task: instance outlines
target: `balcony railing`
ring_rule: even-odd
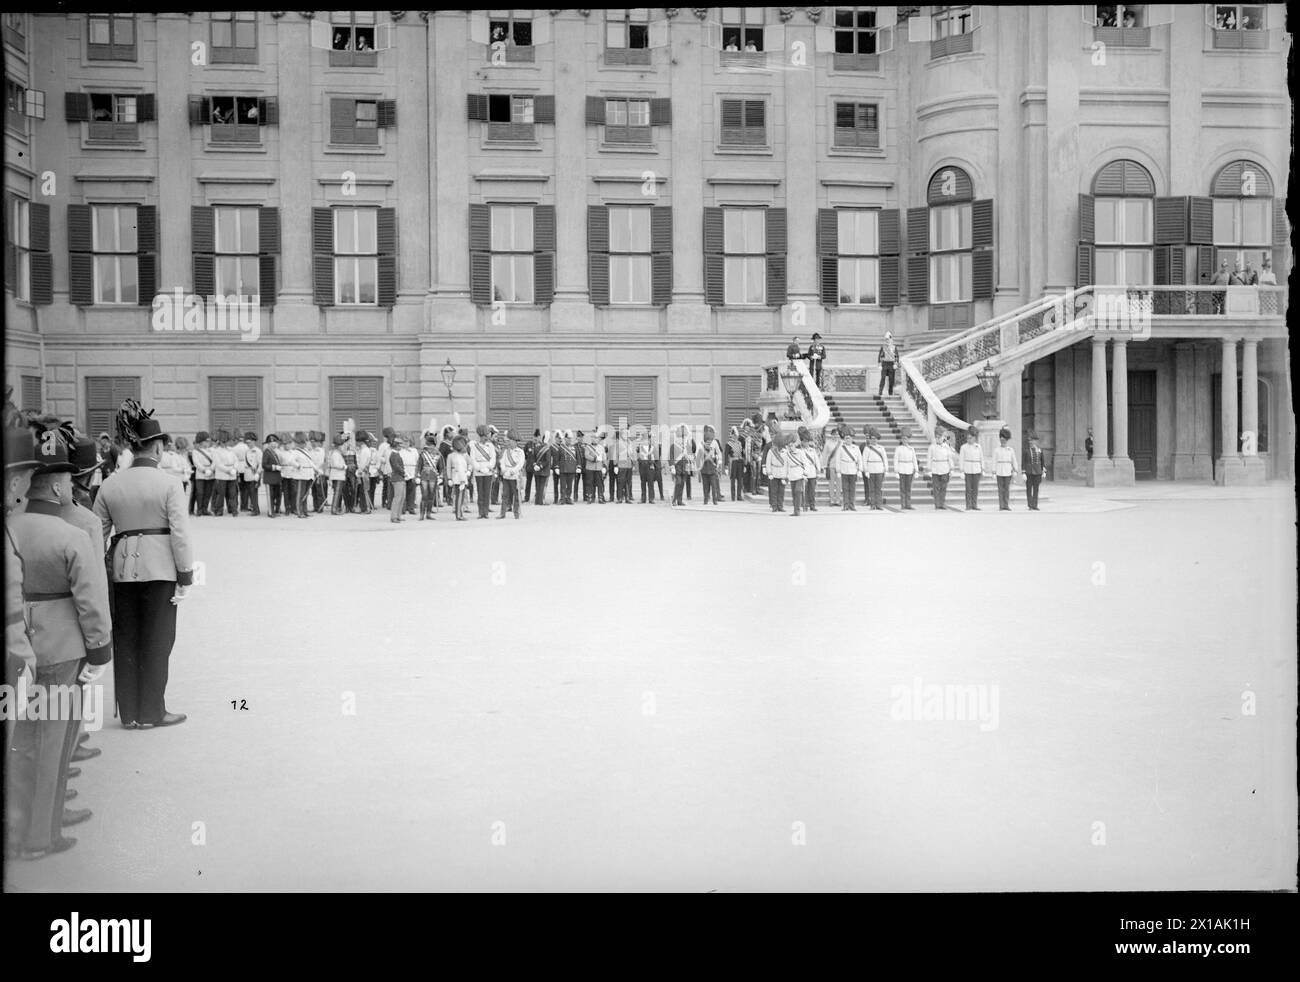
[[[779,395],[782,401],[792,401],[795,413],[799,421],[813,430],[819,430],[827,425],[830,419],[830,411],[823,395],[814,382],[804,361],[800,359],[764,366],[764,388],[768,396],[765,402],[775,402],[774,396]],[[801,374],[800,385],[792,397],[787,396],[781,380],[781,371],[792,367]]]

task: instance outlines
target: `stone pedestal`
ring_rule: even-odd
[[[975,422],[979,443],[983,456],[986,475],[991,474],[993,469],[992,464],[996,451],[1000,444],[998,433],[1005,425],[1005,421],[997,419],[993,420],[980,420]]]
[[[1236,454],[1222,456],[1216,461],[1215,470],[1215,484],[1222,486],[1248,486],[1254,483],[1250,478],[1243,456]]]

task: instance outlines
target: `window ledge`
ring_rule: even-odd
[[[97,150],[134,151],[143,152],[146,148],[142,141],[97,141],[88,139],[82,139],[81,146],[83,150]]]
[[[862,147],[838,147],[833,145],[827,148],[828,154],[834,156],[884,158],[887,154],[887,147],[866,148]]]
[[[513,150],[539,152],[543,149],[540,141],[511,141],[489,140],[485,139],[482,144],[482,150]]]
[[[927,68],[964,61],[979,60],[985,57],[984,52],[980,51],[973,51],[971,52],[961,52],[945,55],[930,59],[926,63]]]
[[[264,154],[269,150],[264,143],[249,143],[217,142],[205,141],[204,152],[227,153],[257,153]]]
[[[607,153],[638,154],[642,155],[657,152],[655,142],[640,144],[618,143],[609,143],[602,140],[599,145],[600,152]]]
[[[759,147],[737,147],[716,145],[715,152],[720,155],[737,156],[774,156],[774,150],[771,146]]]
[[[358,145],[327,143],[323,152],[333,154],[366,155],[383,155],[387,151],[383,145],[356,144]]]

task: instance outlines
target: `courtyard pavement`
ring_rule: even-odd
[[[6,867],[6,888],[19,891],[444,890],[1037,890],[1296,889],[1296,774],[1295,508],[1290,485],[1238,491],[1171,485],[1100,491],[1054,483],[1041,513],[820,513],[800,523],[756,505],[526,507],[523,519],[388,523],[386,517],[206,518],[193,523],[205,580],[182,605],[167,706],[190,717],[176,728],[127,733],[110,717],[90,742],[104,754],[81,765],[76,806],[94,809],[69,853]]]

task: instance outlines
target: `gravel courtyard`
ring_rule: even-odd
[[[70,853],[7,867],[7,888],[20,891],[435,890],[1122,890],[1295,888],[1295,516],[1290,486],[1253,492],[1101,492],[1051,487],[1042,513],[822,513],[794,522],[761,506],[689,507],[622,505],[526,508],[522,519],[391,524],[384,517],[199,519],[195,535],[206,579],[182,605],[167,706],[190,717],[176,729],[126,732],[110,717],[90,742],[104,754],[81,765],[76,806],[94,809]]]

